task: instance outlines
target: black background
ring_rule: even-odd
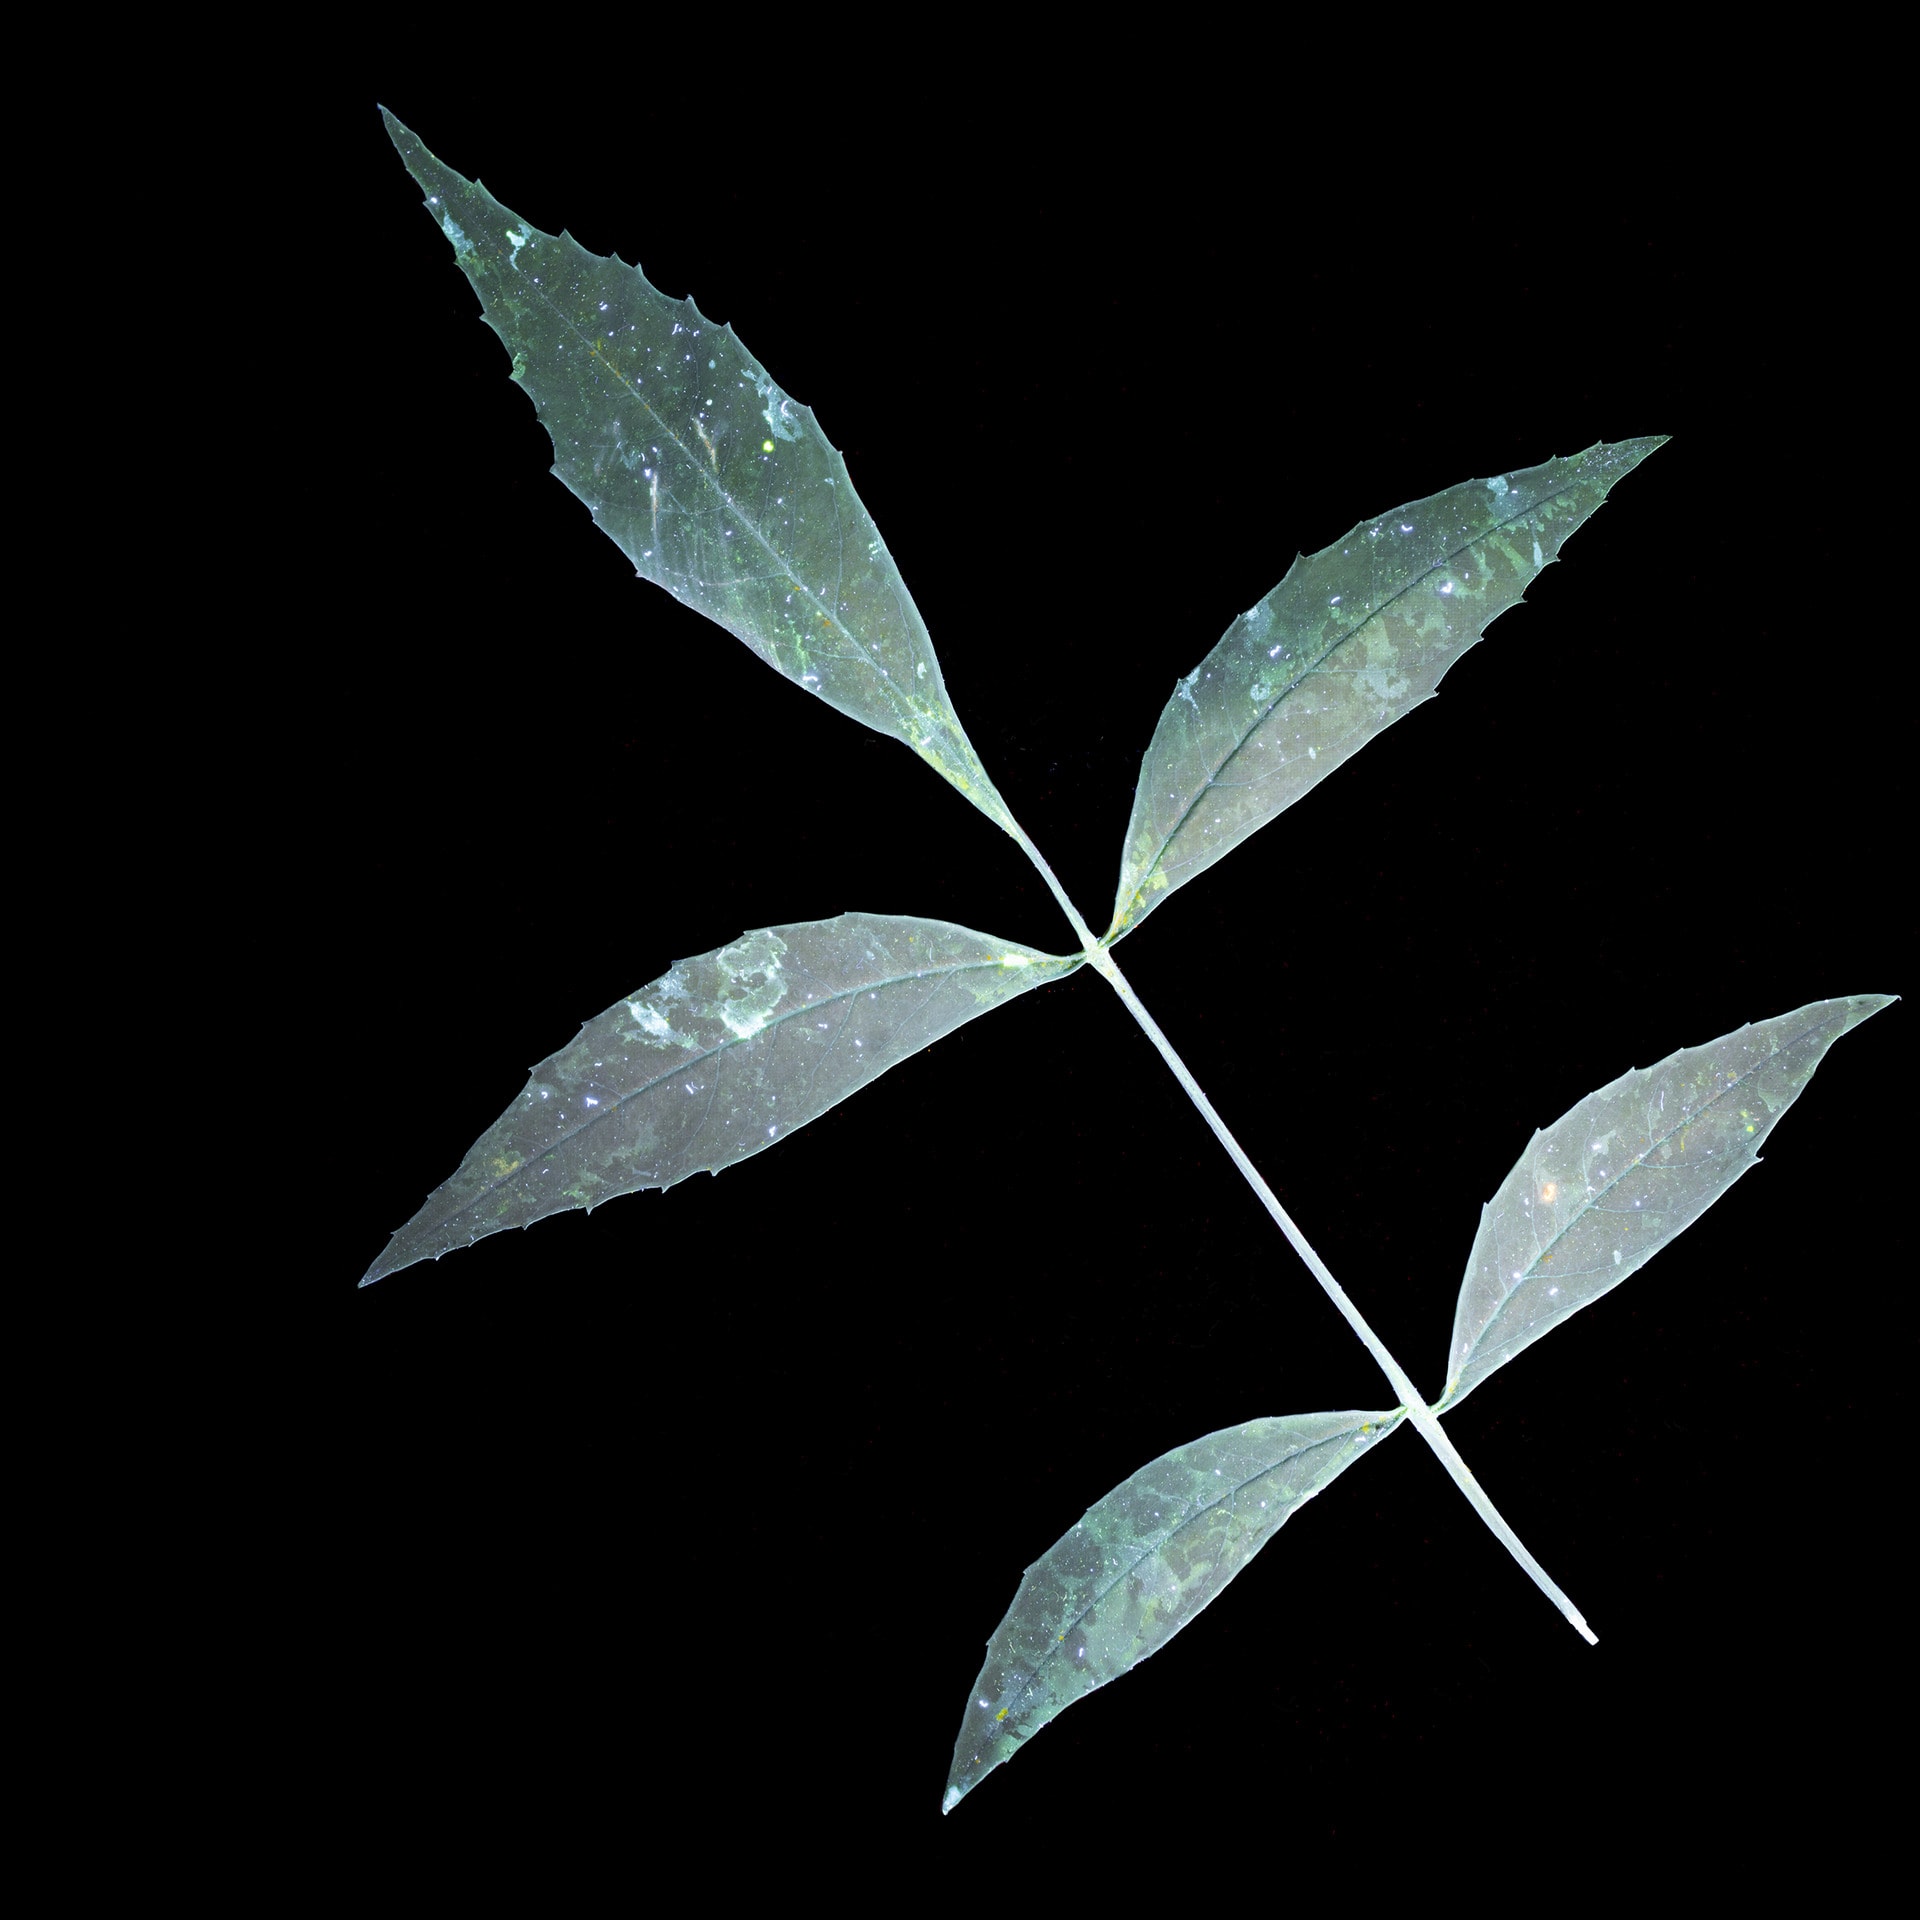
[[[1341,1479],[1166,1653],[1064,1717],[945,1822],[936,1809],[980,1650],[1026,1567],[1097,1497],[1167,1447],[1263,1413],[1388,1404],[1388,1390],[1099,979],[1083,974],[972,1025],[739,1171],[498,1238],[356,1294],[352,1281],[580,1019],[743,929],[861,909],[929,914],[1058,951],[1067,930],[1018,851],[896,744],[816,706],[633,571],[549,472],[547,439],[378,122],[376,98],[525,219],[631,261],[738,333],[841,448],[920,605],[981,758],[1092,921],[1105,925],[1139,756],[1173,684],[1292,560],[1395,504],[1611,438],[1672,434],[1427,705],[1157,914],[1119,957],[1203,1085],[1391,1349],[1434,1392],[1477,1213],[1535,1128],[1620,1072],[1815,998],[1902,988],[1899,674],[1911,636],[1877,593],[1909,537],[1867,447],[1884,426],[1890,350],[1816,151],[1684,75],[1678,98],[1433,114],[1417,60],[1400,110],[1342,119],[1304,76],[1217,93],[1139,70],[1118,94],[1048,68],[1026,83],[913,68],[910,87],[660,41],[644,100],[538,80],[524,41],[498,71],[368,59],[320,122],[351,322],[337,331],[336,649],[312,689],[319,795],[302,864],[329,989],[320,1025],[325,1140],[349,1178],[298,1251],[330,1328],[312,1657],[337,1677],[318,1718],[355,1746],[355,1826],[425,1857],[479,1835],[579,1862],[707,1861],[714,1874],[882,1900],[931,1871],[958,1888],[1126,1878],[1159,1859],[1395,1858],[1444,1885],[1486,1854],[1844,1848],[1873,1818],[1871,1723],[1894,1699],[1887,1561],[1904,1529],[1882,1468],[1904,1349],[1877,1335],[1910,1282],[1887,1230],[1909,1179],[1894,1148],[1904,1007],[1840,1043],[1748,1179],[1653,1267],[1497,1376],[1448,1424],[1495,1499],[1601,1635],[1589,1650],[1531,1588],[1411,1436]]]

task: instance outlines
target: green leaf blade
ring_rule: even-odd
[[[1527,588],[1619,479],[1664,442],[1663,435],[1597,446],[1522,472],[1466,483],[1360,524],[1320,554],[1299,557],[1281,584],[1233,624],[1195,671],[1177,684],[1143,761],[1124,849],[1110,940],[1132,930],[1170,894],[1291,805],[1385,728],[1433,696],[1443,674]]]
[[[667,1188],[699,1171],[717,1172],[765,1149],[907,1058],[974,1018],[1083,964],[1083,956],[1049,957],[946,922],[849,912],[835,919],[756,930],[713,952],[687,959],[582,1027],[574,1042],[535,1069],[521,1095],[375,1261],[360,1285],[510,1227],[647,1188]]]
[[[1446,1393],[1435,1409],[1451,1409],[1485,1378],[1573,1313],[1610,1291],[1698,1218],[1755,1164],[1772,1127],[1800,1094],[1835,1039],[1890,1004],[1893,996],[1870,995],[1817,1002],[1628,1073],[1587,1097],[1534,1138],[1483,1212],[1457,1305]]]
[[[866,725],[900,739],[1003,828],[1011,819],[953,710],[926,627],[885,544],[854,491],[843,456],[827,442],[810,408],[794,403],[727,327],[714,327],[691,302],[660,294],[636,267],[588,253],[567,234],[543,234],[435,157],[384,107],[385,127],[473,287],[555,446],[555,472],[640,573],[726,628],[789,680]]]
[[[1095,1504],[1077,1525],[1025,1573],[1012,1606],[991,1639],[960,1730],[943,1804],[945,1812],[1073,1701],[1112,1681],[1155,1652],[1203,1610],[1298,1509],[1400,1423],[1396,1412],[1335,1412],[1264,1419],[1214,1433],[1158,1458]]]

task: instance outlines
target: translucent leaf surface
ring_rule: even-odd
[[[1659,435],[1596,447],[1525,471],[1461,485],[1368,521],[1317,555],[1298,557],[1282,583],[1232,625],[1212,652],[1175,688],[1145,756],[1124,849],[1111,935],[1132,929],[1165,898],[1295,801],[1391,723],[1432,697],[1442,675],[1527,588],[1619,479],[1665,441]]]
[[[942,1811],[946,1811],[1068,1705],[1123,1674],[1162,1646],[1209,1604],[1298,1508],[1399,1423],[1400,1413],[1346,1411],[1270,1418],[1214,1433],[1153,1461],[1089,1509],[1081,1521],[1024,1575],[1012,1606],[991,1639],[963,1719]]]
[[[1890,1003],[1890,996],[1871,995],[1817,1002],[1621,1076],[1537,1134],[1483,1213],[1457,1306],[1444,1406],[1456,1404],[1488,1375],[1574,1312],[1617,1286],[1694,1221],[1756,1163],[1767,1134],[1805,1086],[1834,1039]]]
[[[482,304],[555,446],[555,472],[644,576],[705,613],[796,684],[871,727],[901,739],[1000,825],[1009,818],[950,705],[931,640],[894,562],[810,409],[791,400],[732,332],[653,288],[639,270],[538,230],[431,155],[412,132],[382,109],[387,129]]]
[[[767,1148],[901,1061],[984,1012],[1082,964],[1079,956],[1057,959],[943,922],[850,912],[835,919],[752,931],[722,949],[683,961],[582,1027],[573,1043],[535,1069],[524,1091],[374,1263],[361,1285],[494,1232],[643,1188],[666,1188],[700,1171],[716,1172]]]

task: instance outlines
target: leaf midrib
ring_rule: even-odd
[[[587,334],[561,309],[541,284],[535,281],[536,297],[546,306],[558,324],[650,416],[689,467],[809,604],[855,647],[861,662],[878,681],[903,731],[910,741],[915,737],[909,719],[921,717],[895,686],[891,676],[879,668],[866,646],[833,608],[828,608],[773,545],[757,523],[749,517],[722,484],[720,476],[692,454],[691,449],[630,380],[608,357],[598,351],[597,340]],[[812,408],[795,402],[827,452],[840,460],[843,480],[854,498],[850,474],[845,473],[845,461],[821,430]],[[717,328],[689,298],[687,304],[707,326],[728,336],[734,349],[752,365],[759,366],[729,325]],[[841,551],[836,562],[843,576],[845,528],[835,501],[835,530]],[[630,269],[649,293],[663,300],[672,299],[653,286],[637,265]],[[592,255],[576,241],[571,243],[598,267],[617,262],[617,256]],[[957,718],[949,713],[942,717],[948,727],[958,730]],[[523,229],[531,226],[522,216],[514,215]],[[541,236],[559,246],[560,236]],[[600,517],[595,509],[596,524]]]
[[[874,980],[810,1001],[765,1021],[753,1034],[725,1039],[683,1060],[644,1085],[617,1096],[603,1110],[583,1119],[540,1152],[484,1185],[465,1204],[434,1222],[435,1232],[449,1226],[491,1196],[574,1141],[589,1128],[614,1116],[629,1102],[643,1097],[665,1082],[735,1048],[747,1046],[791,1020],[846,1000],[855,1000],[863,993],[882,991],[911,981],[932,979],[938,984],[966,972],[1001,967],[999,960],[983,960]],[[840,1038],[837,1031],[815,1069],[815,1075]],[[1041,956],[1038,963],[1072,956]]]
[[[1067,1637],[1143,1562],[1159,1554],[1199,1518],[1287,1462],[1327,1445],[1350,1440],[1369,1426],[1380,1426],[1383,1435],[1398,1424],[1398,1414],[1370,1415],[1352,1427],[1292,1449],[1233,1486],[1222,1491],[1217,1498],[1193,1509],[1154,1546],[1145,1549],[1115,1575],[1077,1614],[1067,1621],[1029,1677],[1038,1680],[1041,1670],[1054,1658]],[[1300,1494],[1287,1503],[1289,1510],[1303,1503],[1311,1494]]]
[[[1505,1295],[1474,1342],[1472,1351],[1459,1364],[1452,1378],[1457,1383],[1483,1351],[1487,1338],[1510,1302],[1534,1282],[1539,1268],[1567,1235],[1612,1191],[1634,1172],[1646,1169],[1648,1156],[1734,1093],[1756,1074],[1780,1060],[1785,1053],[1828,1028],[1832,1020],[1811,1024],[1684,1116],[1666,1134],[1651,1138],[1646,1149],[1603,1187],[1590,1190],[1587,1200],[1528,1266],[1519,1282]],[[1749,1151],[1747,1165],[1753,1164],[1759,1151],[1757,1142]],[[1657,1172],[1681,1172],[1682,1168],[1658,1167]],[[1442,1397],[1450,1401],[1456,1398],[1453,1386]],[[1662,1250],[1658,1245],[1647,1254],[1647,1258]],[[1844,1011],[1833,1018],[1845,1019]]]
[[[1169,847],[1217,781],[1219,775],[1306,679],[1321,671],[1326,661],[1370,623],[1425,581],[1492,534],[1530,520],[1537,513],[1565,499],[1574,489],[1570,487],[1538,499],[1522,513],[1490,523],[1482,532],[1448,552],[1421,573],[1410,578],[1403,587],[1375,604],[1294,679],[1259,715],[1207,775],[1174,825],[1170,828],[1127,896],[1139,892],[1160,866]],[[1485,622],[1481,622],[1475,635],[1484,630]]]

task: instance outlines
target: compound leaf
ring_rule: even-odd
[[[1072,1530],[1026,1571],[1009,1612],[994,1633],[963,1719],[943,1804],[947,1812],[1029,1736],[1077,1700],[1125,1673],[1165,1644],[1223,1590],[1296,1510],[1400,1422],[1398,1412],[1332,1412],[1263,1419],[1214,1433],[1158,1458],[1095,1504]]]
[[[1890,1003],[1891,996],[1871,995],[1816,1002],[1631,1072],[1595,1092],[1533,1138],[1516,1166],[1484,1208],[1457,1306],[1444,1406],[1451,1407],[1500,1366],[1573,1313],[1617,1286],[1694,1221],[1758,1162],[1759,1149],[1837,1038]]]
[[[943,922],[849,912],[834,919],[751,931],[722,949],[685,960],[584,1026],[573,1043],[535,1069],[523,1093],[375,1261],[361,1285],[506,1228],[638,1190],[668,1187],[699,1171],[718,1172],[770,1146],[897,1064],[973,1018],[1081,965],[1082,957],[1054,958]]]
[[[544,234],[436,158],[384,107],[386,128],[480,300],[555,447],[555,472],[644,576],[700,610],[796,684],[871,727],[901,739],[1003,828],[1011,820],[952,708],[926,627],[886,546],[854,492],[843,457],[827,441],[810,409],[791,400],[732,332],[653,288],[638,269],[585,251],[567,234]]]
[[[1394,721],[1432,697],[1443,674],[1527,588],[1618,481],[1666,439],[1656,435],[1593,448],[1525,471],[1463,484],[1364,523],[1317,555],[1299,557],[1280,584],[1231,626],[1210,654],[1175,688],[1144,758],[1126,839],[1110,939],[1132,929],[1165,898],[1295,801]]]

